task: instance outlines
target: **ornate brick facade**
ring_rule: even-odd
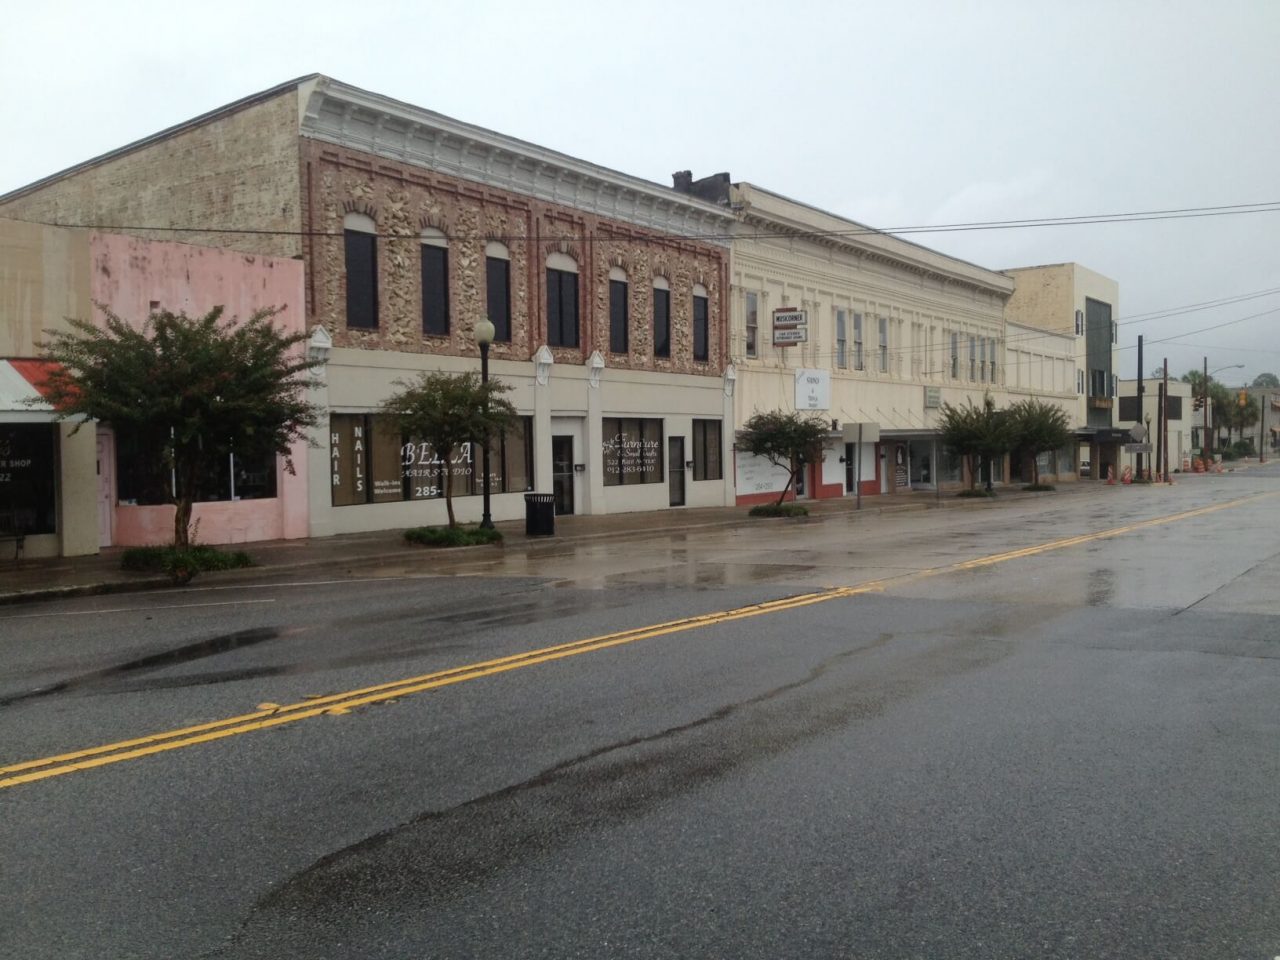
[[[727,248],[667,235],[556,204],[335,145],[304,139],[302,143],[303,182],[311,187],[304,206],[312,322],[325,325],[338,346],[474,357],[473,324],[486,314],[485,253],[487,242],[498,241],[509,249],[511,268],[511,342],[493,344],[492,357],[527,361],[546,340],[546,261],[551,253],[565,253],[576,261],[580,276],[579,348],[552,348],[557,362],[581,364],[597,349],[613,368],[720,376],[727,361],[726,305]],[[378,280],[380,323],[378,330],[349,329],[346,324],[343,219],[351,211],[372,217],[378,232]],[[447,235],[450,333],[443,337],[423,333],[419,252],[423,230],[431,227]],[[629,353],[622,355],[609,353],[609,271],[614,265],[626,271],[629,284]],[[653,279],[664,276],[671,288],[671,358],[652,357]],[[693,361],[692,300],[695,283],[707,290],[709,321],[708,361]]]

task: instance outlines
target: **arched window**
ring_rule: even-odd
[[[490,240],[485,249],[486,259],[486,289],[487,315],[495,330],[494,340],[508,343],[511,339],[510,252],[504,244]]]
[[[378,327],[377,252],[376,224],[370,216],[358,213],[349,213],[344,218],[343,224],[345,257],[347,322],[349,328],[374,329]]]
[[[653,279],[653,340],[655,357],[670,357],[671,332],[670,321],[670,285],[666,278],[658,276]]]
[[[693,288],[692,306],[693,336],[693,360],[706,362],[709,358],[709,302],[706,288],[700,284],[695,284]]]
[[[610,269],[609,277],[610,331],[610,352],[618,354],[627,354],[629,347],[629,287],[627,274],[622,268],[615,266]]]
[[[573,258],[561,253],[553,253],[548,256],[546,266],[547,290],[547,342],[549,346],[577,347],[579,343],[579,314],[578,267]]]
[[[425,228],[421,236],[421,268],[422,328],[424,335],[447,336],[450,328],[450,306],[448,272],[448,240],[443,232],[434,228]]]

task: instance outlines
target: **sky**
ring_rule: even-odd
[[[992,269],[1075,261],[1120,283],[1121,376],[1136,376],[1136,336],[1143,334],[1148,372],[1167,357],[1172,376],[1207,363],[1231,386],[1280,367],[1280,0],[1175,0],[912,2],[578,2],[501,0],[223,3],[50,0],[6,12],[0,39],[0,193],[285,80],[315,72],[660,183],[686,168],[698,178],[718,171],[880,229],[1263,204],[1263,211],[1173,219],[910,234],[911,240]]]

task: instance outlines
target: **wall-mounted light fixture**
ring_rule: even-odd
[[[548,346],[544,344],[536,352],[532,358],[535,366],[535,377],[538,384],[544,386],[548,385],[554,358]]]

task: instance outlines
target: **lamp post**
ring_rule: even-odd
[[[490,458],[490,438],[487,425],[483,440],[482,459],[482,473],[483,509],[480,529],[493,529],[494,525],[491,516]],[[479,347],[481,359],[481,379],[482,387],[488,388],[488,356],[489,348],[495,336],[495,326],[486,318],[481,318],[475,325],[474,331],[476,341]],[[488,414],[488,398],[486,389],[484,400],[484,413]]]
[[[1209,379],[1214,374],[1226,369],[1241,369],[1245,367],[1244,363],[1222,366],[1210,372],[1207,368],[1207,357],[1205,363],[1205,370],[1202,387],[1203,394],[1204,430],[1205,434],[1204,453],[1207,468],[1207,462],[1213,453],[1213,445],[1210,428]]]

